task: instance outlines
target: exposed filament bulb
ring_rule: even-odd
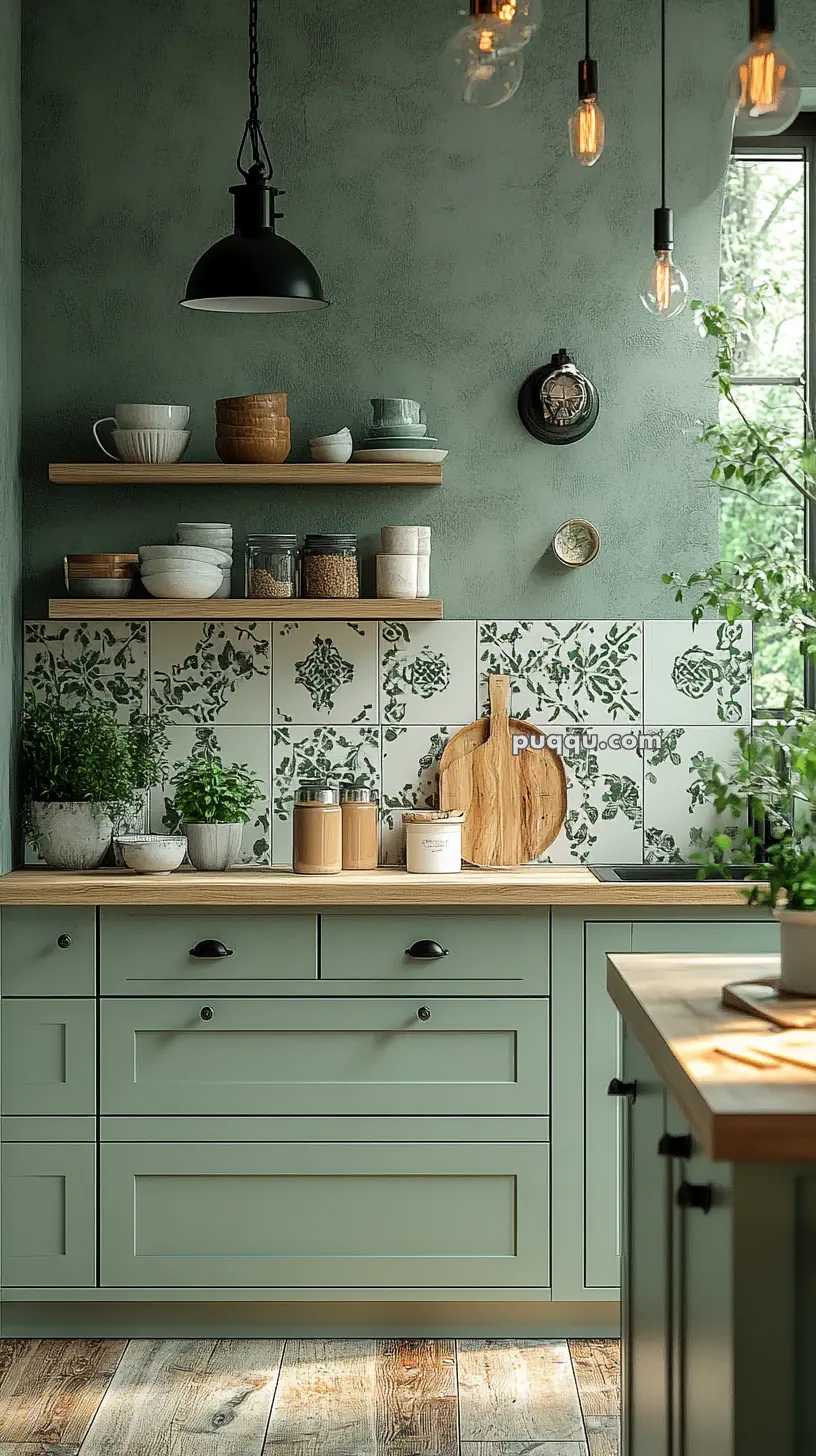
[[[479,33],[478,48],[481,54],[489,54],[493,52],[494,48],[494,39],[491,29],[484,29]]]
[[[674,261],[671,248],[658,248],[655,252],[653,262],[643,279],[639,290],[641,302],[649,314],[656,318],[669,320],[681,313],[687,304],[689,288],[687,278]]]
[[[592,166],[600,157],[603,151],[605,136],[605,120],[594,95],[580,99],[577,109],[569,118],[569,130],[571,154],[584,166]]]
[[[758,35],[755,40],[749,53],[739,65],[740,93],[738,108],[748,110],[753,117],[777,111],[780,104],[782,88],[789,70],[788,64],[774,49],[772,35]]]

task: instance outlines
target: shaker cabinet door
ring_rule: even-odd
[[[16,996],[94,996],[96,988],[95,963],[95,909],[85,907],[30,907],[6,906],[0,913],[0,952],[2,959],[3,997]]]
[[[32,1143],[4,1143],[2,1151],[2,1228],[0,1232],[0,1250],[3,1286],[58,1287],[92,1287],[95,1283],[96,1243],[96,1147],[94,1143]]]
[[[89,1000],[42,998],[3,1000],[2,1012],[2,1110],[5,1115],[89,1115],[96,1111],[96,1002]]]

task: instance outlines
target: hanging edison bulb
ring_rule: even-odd
[[[524,49],[501,49],[496,44],[494,32],[489,28],[477,32],[467,26],[461,29],[449,44],[448,59],[456,95],[465,104],[478,109],[492,109],[510,100],[518,90],[524,75]]]
[[[492,49],[498,52],[520,49],[527,45],[541,22],[544,0],[462,0],[459,13],[467,18],[465,29],[472,31],[478,40],[489,35],[492,40]]]
[[[730,88],[735,109],[735,136],[775,135],[786,129],[798,114],[801,103],[801,88],[798,74],[791,60],[776,39],[776,0],[751,0],[749,46],[738,58],[732,70]]]
[[[671,207],[659,207],[654,212],[654,257],[648,269],[641,278],[639,289],[640,300],[649,314],[658,319],[671,320],[682,312],[688,302],[689,288],[686,276],[673,259],[673,216]]]
[[[603,151],[605,139],[605,119],[597,103],[598,76],[596,62],[588,56],[581,61],[579,68],[579,105],[569,118],[569,134],[571,155],[584,166],[592,166],[597,162]]]

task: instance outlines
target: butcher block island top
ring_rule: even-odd
[[[629,1031],[639,1043],[687,1121],[699,1145],[713,1160],[736,1163],[796,1162],[816,1159],[816,1073],[790,1064],[758,1069],[713,1049],[718,1045],[736,1052],[761,1038],[771,1043],[778,1027],[720,1005],[723,985],[779,974],[778,957],[617,954],[608,956],[607,988]]]
[[[737,906],[745,904],[739,885],[720,880],[684,883],[602,883],[585,867],[530,866],[511,870],[463,870],[459,875],[411,874],[396,868],[313,876],[295,875],[285,868],[206,873],[184,870],[165,876],[137,875],[125,870],[104,869],[90,872],[68,872],[34,869],[17,870],[0,877],[0,905],[247,906],[251,907],[302,906],[377,906],[544,907],[558,905],[626,907],[631,906]]]

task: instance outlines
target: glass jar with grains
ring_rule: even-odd
[[[356,534],[336,534],[332,535],[306,535],[302,561],[303,585],[303,596],[307,598],[338,599],[359,597],[359,571]]]
[[[297,537],[293,534],[252,534],[247,537],[245,552],[245,593],[247,598],[282,599],[300,597],[300,555],[297,545]]]

